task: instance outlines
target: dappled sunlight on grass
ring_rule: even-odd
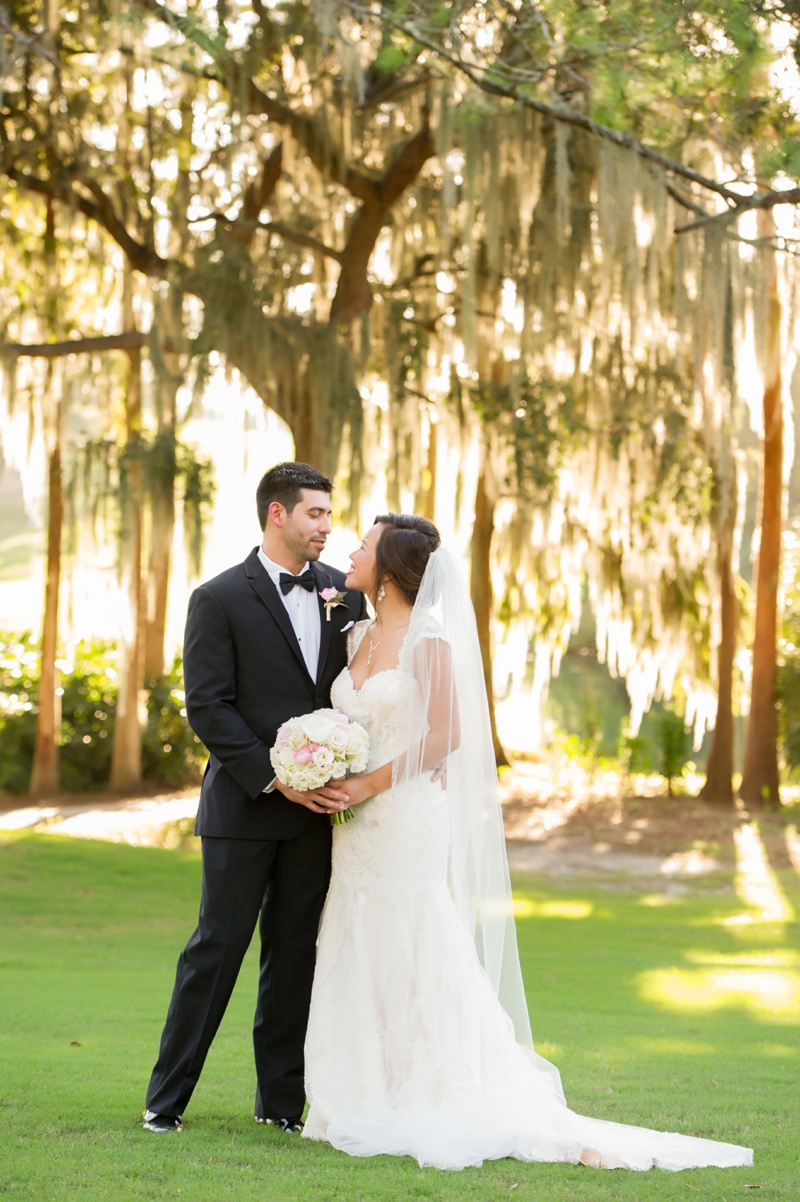
[[[793,920],[794,912],[769,863],[756,821],[743,825],[734,831],[737,864],[736,891],[741,900],[756,910],[758,914],[735,916],[728,920],[731,925],[741,923],[745,924],[755,921],[785,923]]]
[[[637,903],[639,905],[654,908],[672,905],[680,904],[680,898],[672,895],[660,894],[647,894],[638,898]]]
[[[531,917],[581,919],[586,918],[592,915],[594,908],[592,904],[584,901],[551,901],[537,902],[529,898],[521,897],[514,897],[514,914],[516,918],[527,918]]]
[[[563,1046],[557,1043],[546,1040],[535,1040],[535,1050],[541,1056],[552,1061],[556,1061],[563,1056]]]
[[[785,838],[787,849],[792,865],[797,872],[800,873],[800,836],[798,833],[796,825],[792,824],[785,828]]]
[[[758,1053],[765,1056],[780,1058],[794,1058],[800,1055],[800,1048],[780,1044],[768,1043],[759,1045],[757,1049]]]
[[[710,1012],[729,1007],[742,1007],[758,1019],[800,1024],[800,973],[772,962],[770,957],[718,957],[712,961],[718,966],[692,969],[673,968],[652,970],[639,975],[640,996],[666,1009],[684,1012]]]
[[[768,952],[762,952],[726,954],[716,954],[691,950],[686,953],[686,958],[690,963],[708,966],[739,967],[794,967],[800,964],[800,955],[792,949],[782,949]]]

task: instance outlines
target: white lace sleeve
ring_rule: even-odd
[[[347,660],[349,666],[354,656],[367,629],[373,619],[367,618],[356,623],[347,634]]]

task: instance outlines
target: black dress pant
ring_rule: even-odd
[[[259,1119],[301,1115],[304,1105],[304,1044],[312,986],[319,921],[330,877],[331,831],[328,817],[312,816],[301,834],[292,839],[259,841],[208,837],[202,838],[203,884],[198,925],[179,959],[175,984],[158,1057],[147,1092],[147,1109],[165,1115],[182,1115],[187,1106],[228,1003],[257,921],[260,917],[261,954],[258,998],[253,1033],[257,1085],[255,1114]]]

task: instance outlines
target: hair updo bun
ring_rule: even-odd
[[[384,527],[375,549],[376,589],[386,575],[401,590],[412,605],[416,600],[428,560],[441,543],[440,535],[434,524],[424,517],[402,514],[389,513],[375,517],[375,523]]]

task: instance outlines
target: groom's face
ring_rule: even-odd
[[[325,548],[327,536],[331,533],[330,517],[331,513],[330,497],[328,492],[302,489],[300,497],[291,512],[283,510],[282,540],[287,550],[295,556],[298,562],[318,560]]]

